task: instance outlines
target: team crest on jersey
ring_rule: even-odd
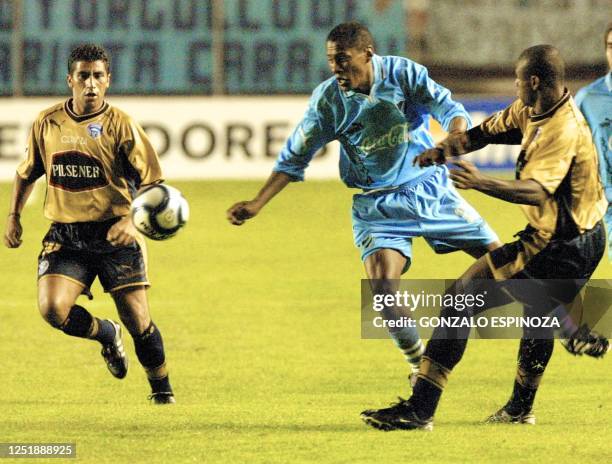
[[[91,137],[95,139],[101,136],[102,134],[102,130],[103,128],[101,124],[97,123],[92,123],[87,126],[87,128],[88,132]]]

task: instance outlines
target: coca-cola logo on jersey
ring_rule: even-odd
[[[90,190],[106,186],[109,182],[105,175],[103,167],[100,161],[89,155],[76,151],[68,151],[54,154],[52,157],[52,162],[50,170],[49,183],[51,186],[65,190],[74,192]]]

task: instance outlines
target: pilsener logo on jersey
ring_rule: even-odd
[[[81,152],[75,151],[69,151],[65,152],[57,153],[52,156],[52,162],[50,173],[49,184],[54,187],[69,191],[75,192],[95,189],[106,186],[109,182],[105,175],[103,167],[101,162],[91,156]]]

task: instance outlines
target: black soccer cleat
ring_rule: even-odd
[[[120,325],[109,319],[107,321],[112,324],[115,330],[115,335],[112,342],[108,344],[104,344],[101,353],[106,362],[108,369],[115,378],[122,379],[127,375],[128,367],[128,361],[125,352],[122,340],[122,330]]]
[[[433,431],[433,418],[425,419],[419,418],[413,406],[410,401],[399,398],[398,402],[391,405],[391,407],[377,410],[366,410],[361,413],[360,417],[366,424],[383,431],[402,430],[419,430]]]
[[[514,416],[508,413],[504,406],[503,407],[485,420],[485,423],[490,424],[498,424],[502,423],[513,424],[521,424],[536,425],[536,420],[535,415],[530,411]]]
[[[157,392],[151,394],[148,398],[151,403],[156,405],[169,404],[175,404],[176,402],[175,398],[172,392]]]
[[[569,339],[562,339],[561,343],[568,352],[574,355],[585,355],[596,358],[601,358],[610,350],[610,344],[607,338],[590,329],[585,323],[580,328],[575,331]]]

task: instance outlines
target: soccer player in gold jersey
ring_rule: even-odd
[[[516,66],[517,100],[507,108],[485,120],[482,124],[461,134],[452,134],[436,149],[425,151],[415,161],[422,166],[445,162],[447,157],[477,150],[490,143],[521,144],[514,180],[497,179],[481,172],[471,163],[463,160],[452,161],[458,168],[451,170],[451,179],[459,189],[475,189],[489,196],[520,205],[528,221],[526,229],[518,233],[518,239],[486,254],[469,267],[452,288],[451,292],[473,288],[480,279],[494,279],[517,300],[524,304],[526,314],[545,314],[560,304],[569,304],[591,276],[602,257],[605,247],[605,236],[602,220],[608,204],[599,178],[597,154],[586,122],[564,85],[564,63],[557,49],[549,45],[538,45],[522,51]],[[469,328],[460,337],[437,327],[427,345],[412,396],[388,408],[364,411],[361,418],[369,425],[384,430],[407,429],[432,429],[434,413],[452,370],[461,359],[466,347]],[[505,406],[486,420],[492,422],[535,424],[532,408],[537,390],[554,347],[553,331],[525,329],[520,343],[517,372],[511,397]],[[610,346],[606,338],[575,340],[568,349],[587,346],[583,353],[596,357],[602,357]],[[444,307],[440,316],[458,315],[453,307]],[[595,332],[576,330],[576,337],[592,337]]]
[[[152,391],[150,399],[155,404],[175,403],[168,375],[161,332],[151,319],[147,299],[146,251],[143,237],[137,233],[129,214],[131,201],[139,188],[162,181],[162,173],[157,155],[142,128],[126,114],[105,102],[105,95],[111,83],[110,62],[106,51],[100,46],[87,44],[76,47],[69,56],[67,83],[72,92],[72,97],[41,112],[32,125],[27,147],[27,156],[17,169],[4,237],[5,246],[15,249],[21,245],[22,229],[20,215],[37,179],[44,175],[47,183],[44,214],[52,223],[43,240],[43,247],[38,260],[38,304],[41,315],[50,325],[72,336],[96,340],[102,344],[102,354],[112,375],[118,378],[126,377],[128,365],[121,337],[121,325],[111,320],[100,320],[75,302],[81,293],[92,297],[89,288],[96,277],[113,298],[121,320],[133,338],[138,359],[145,369]]]

